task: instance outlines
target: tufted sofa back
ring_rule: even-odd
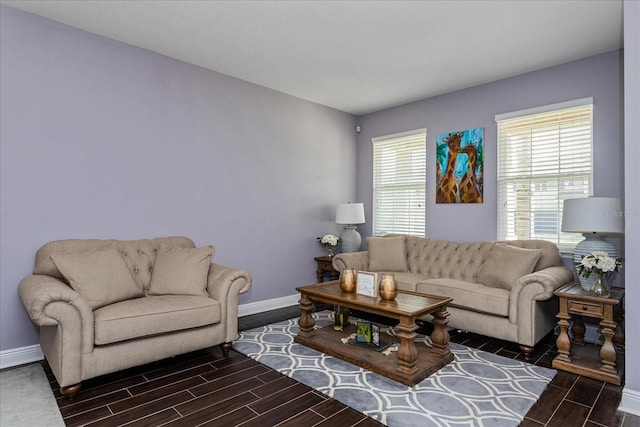
[[[491,241],[462,243],[409,236],[405,240],[409,271],[425,275],[432,278],[448,278],[472,282],[477,282],[477,276],[479,268],[484,261],[487,254],[495,243]]]
[[[409,272],[422,274],[432,278],[448,278],[472,282],[478,282],[478,272],[496,242],[492,241],[474,242],[461,242],[444,241],[413,236],[406,236],[405,241]],[[562,265],[562,260],[557,246],[550,242],[539,240],[515,240],[499,242],[527,249],[542,249],[543,253],[534,268],[534,272],[547,267]]]
[[[194,248],[195,244],[190,238],[179,236],[152,239],[132,240],[128,241],[114,240],[82,239],[73,239],[54,241],[45,244],[37,251],[35,261],[34,274],[52,276],[62,280],[64,279],[50,257],[55,254],[79,254],[103,248],[111,244],[116,245],[138,285],[147,290],[149,284],[158,246],[163,243],[169,246],[184,248]]]

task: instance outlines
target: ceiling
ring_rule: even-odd
[[[7,1],[3,4],[39,15],[91,32],[346,112],[359,115],[594,55],[623,47],[622,0],[544,0],[356,1],[299,1],[87,0]]]

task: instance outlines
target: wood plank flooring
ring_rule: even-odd
[[[58,386],[46,362],[42,362],[48,375],[61,412],[67,426],[235,426],[298,426],[365,427],[382,425],[353,409],[252,360],[232,350],[229,358],[224,359],[218,346],[86,381],[76,400],[71,403],[60,395]],[[520,425],[527,427],[541,426],[640,427],[640,417],[615,410],[621,398],[621,387],[560,371]],[[516,359],[523,359],[517,345],[473,334],[452,332],[451,341]],[[239,330],[246,330],[298,316],[300,311],[297,306],[240,318]],[[534,356],[535,364],[549,368],[555,354],[554,337],[550,336],[539,345]]]

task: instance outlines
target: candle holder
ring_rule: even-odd
[[[397,290],[397,285],[395,276],[394,274],[382,273],[379,289],[379,293],[382,300],[390,301],[395,299],[398,293]]]
[[[341,272],[340,281],[340,286],[343,292],[352,293],[355,291],[357,280],[357,272],[355,269],[351,269],[347,268]]]

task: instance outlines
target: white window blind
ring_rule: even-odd
[[[498,163],[497,180],[498,240],[527,239],[544,239],[556,243],[562,252],[571,251],[583,237],[577,233],[561,233],[562,208],[565,199],[587,197],[592,194],[592,99],[588,99],[573,102],[578,105],[565,108],[566,104],[551,106],[546,111],[529,114],[525,111],[512,114],[510,118],[504,118],[510,114],[496,116],[498,131]]]
[[[426,147],[426,128],[415,131],[383,137],[373,138],[373,235],[380,236],[390,233],[400,233],[421,236],[425,236],[425,227]]]

